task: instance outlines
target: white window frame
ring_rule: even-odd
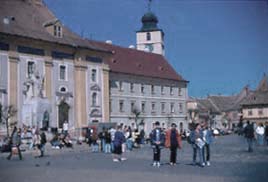
[[[124,100],[119,100],[119,112],[122,113],[124,112]],[[121,102],[122,104],[122,109],[121,106]]]
[[[32,64],[35,65],[35,69],[37,69],[37,66],[36,61],[32,60],[27,60],[26,63],[26,71],[27,75],[26,73],[28,79],[29,77],[30,79],[30,75],[28,70],[28,66],[29,62],[30,62],[34,63]],[[34,73],[35,72],[31,73],[34,74]]]
[[[175,107],[174,103],[170,103],[170,113],[175,113],[175,108],[174,105]]]
[[[68,88],[66,86],[62,85],[60,85],[59,88],[59,92],[62,93],[67,93],[68,92]],[[62,90],[60,89],[65,88],[65,92],[60,91]]]
[[[93,82],[97,82],[97,69],[93,68],[92,70],[91,68],[91,81]],[[95,69],[95,80],[93,80],[93,72]]]
[[[151,105],[151,113],[155,113],[156,111],[156,102],[152,102]]]
[[[141,112],[144,113],[146,112],[146,103],[147,102],[143,101],[141,103]],[[143,106],[144,106],[144,107],[143,108]]]
[[[98,94],[95,92],[93,92],[91,96],[92,101],[91,106],[94,107],[98,106]],[[93,98],[94,94],[96,96],[95,99],[95,103],[94,100],[94,96]]]
[[[161,105],[161,112],[164,113],[165,113],[165,109],[166,111],[165,107],[166,103],[164,102],[162,102]]]
[[[123,87],[123,81],[119,81],[118,84],[120,93],[121,92],[124,90]]]
[[[58,80],[61,81],[68,81],[68,65],[64,64],[59,64],[58,68],[59,72],[58,71],[59,76],[58,74]],[[61,79],[61,66],[64,66],[65,68],[65,79]]]

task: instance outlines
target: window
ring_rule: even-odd
[[[62,30],[61,26],[54,25],[54,36],[57,37],[62,37]]]
[[[122,81],[119,81],[119,91],[123,91],[123,85]]]
[[[164,86],[161,86],[161,94],[164,95]]]
[[[60,80],[66,80],[66,66],[62,65],[60,65]]]
[[[248,112],[248,116],[252,116],[253,115],[252,110],[249,110]]]
[[[170,87],[170,95],[173,95],[173,87]]]
[[[92,106],[96,106],[97,104],[97,93],[93,93],[92,96]]]
[[[181,96],[182,96],[182,89],[180,88],[178,88],[178,95]]]
[[[112,100],[110,100],[109,103],[109,110],[111,114],[112,112]]]
[[[258,111],[258,115],[263,115],[263,109],[259,109]]]
[[[142,114],[143,113],[145,113],[145,102],[142,102],[141,107]]]
[[[164,113],[165,113],[165,103],[161,103],[161,112]]]
[[[170,112],[173,113],[174,113],[174,103],[171,103],[170,106]]]
[[[65,93],[66,92],[66,88],[65,87],[61,87],[60,90],[60,92]]]
[[[96,73],[97,73],[96,69],[92,69],[91,74],[91,80],[94,82],[96,82]]]
[[[151,112],[154,113],[155,113],[155,102],[152,102],[151,107]]]
[[[179,103],[179,112],[182,113],[183,111],[183,104],[181,103]]]
[[[134,84],[132,83],[130,83],[130,91],[133,92],[134,92]]]
[[[131,112],[134,112],[135,106],[135,101],[131,101]]]
[[[119,110],[120,112],[124,112],[124,102],[125,101],[121,100],[119,102]]]
[[[155,92],[154,85],[151,85],[151,93],[154,94]]]
[[[144,93],[144,86],[145,85],[141,84],[141,93]]]
[[[149,32],[147,32],[146,36],[146,40],[149,41],[151,40],[151,33]]]
[[[34,62],[30,61],[27,63],[27,70],[28,78],[29,78],[34,74],[35,64]]]

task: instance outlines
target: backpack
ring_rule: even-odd
[[[186,139],[188,144],[193,144],[192,140],[191,142],[190,134],[189,137],[188,135]]]

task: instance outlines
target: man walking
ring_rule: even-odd
[[[17,131],[17,127],[15,126],[12,133],[11,138],[11,150],[9,156],[8,155],[7,159],[10,160],[12,156],[12,154],[16,154],[15,153],[19,155],[20,160],[22,160],[22,157],[20,149],[21,140],[20,131]]]
[[[244,130],[245,137],[247,141],[248,147],[248,152],[253,152],[252,143],[253,145],[254,133],[254,128],[252,123],[249,122],[251,121],[247,121],[247,125]]]
[[[162,129],[160,127],[160,123],[157,121],[154,126],[155,126],[155,128],[151,133],[151,142],[153,150],[154,155],[153,156],[153,166],[155,166],[160,167],[160,163],[161,149],[163,147],[165,139]]]

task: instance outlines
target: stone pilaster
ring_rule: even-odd
[[[46,60],[48,59],[46,59],[45,64],[45,80],[44,87],[45,95],[51,102],[52,100],[52,70],[53,64],[51,59]]]
[[[108,101],[110,101],[110,97],[109,92],[110,94],[109,87],[109,70],[108,66],[105,66],[103,69],[103,93],[102,91],[103,95],[103,121],[105,122],[109,122],[110,120],[110,105],[109,107],[110,102]]]
[[[74,88],[75,96],[75,119],[75,126],[76,128],[80,128],[84,127],[88,125],[87,121],[86,102],[86,71],[87,67],[82,65],[76,65],[75,68],[75,90]]]
[[[16,110],[20,109],[18,107],[18,67],[19,59],[17,55],[16,54],[12,54],[12,51],[10,55],[9,53],[9,78],[8,82],[9,86],[8,93],[9,101],[9,105],[12,105]],[[11,122],[17,121],[18,119],[18,115],[16,114],[12,119],[11,117]]]

